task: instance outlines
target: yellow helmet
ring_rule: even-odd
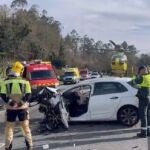
[[[18,61],[16,62],[12,65],[12,68],[10,74],[11,75],[17,76],[21,76],[22,72],[23,74],[24,68],[23,64]]]

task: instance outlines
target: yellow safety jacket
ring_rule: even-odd
[[[140,87],[138,91],[137,96],[140,98],[142,98],[146,99],[149,95],[150,97],[150,74],[147,74],[142,76],[142,80],[140,84]]]
[[[138,77],[136,76],[138,75],[133,75],[132,79],[132,83],[136,88],[140,88],[140,84],[137,84],[136,81]]]
[[[150,88],[150,74],[146,74],[148,75],[143,75],[143,81],[140,85],[141,87]]]
[[[0,94],[5,94],[7,98],[9,98],[17,102],[17,103],[22,102],[24,103],[19,107],[15,108],[14,108],[8,104],[6,104],[6,108],[9,109],[23,109],[28,108],[28,104],[29,105],[27,101],[23,102],[22,99],[26,94],[30,94],[31,92],[31,87],[29,82],[19,77],[15,78],[17,77],[12,78],[8,79],[3,82],[2,81],[0,92]]]

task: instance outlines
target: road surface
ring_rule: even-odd
[[[68,131],[66,131],[62,128],[52,132],[45,131],[41,131],[39,128],[39,123],[41,120],[43,116],[38,112],[37,105],[30,110],[31,118],[30,117],[33,137],[34,146],[34,150],[41,150],[45,149],[56,150],[149,150],[148,147],[148,139],[145,138],[141,139],[137,138],[136,135],[139,130],[139,125],[137,125],[131,128],[128,128],[120,125],[116,122],[98,122],[88,123],[90,122],[82,123],[71,123]],[[13,150],[26,150],[25,146],[24,139],[22,136],[21,130],[19,128],[17,124],[16,123],[15,134],[13,144]],[[4,111],[1,111],[0,114],[0,150],[4,150]]]

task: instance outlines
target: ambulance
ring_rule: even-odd
[[[63,78],[63,83],[66,84],[70,83],[74,83],[74,84],[79,82],[80,80],[80,74],[79,69],[75,67],[76,68],[69,68],[65,69],[65,72]]]

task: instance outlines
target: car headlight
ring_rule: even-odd
[[[55,87],[59,86],[59,83],[55,83]]]

